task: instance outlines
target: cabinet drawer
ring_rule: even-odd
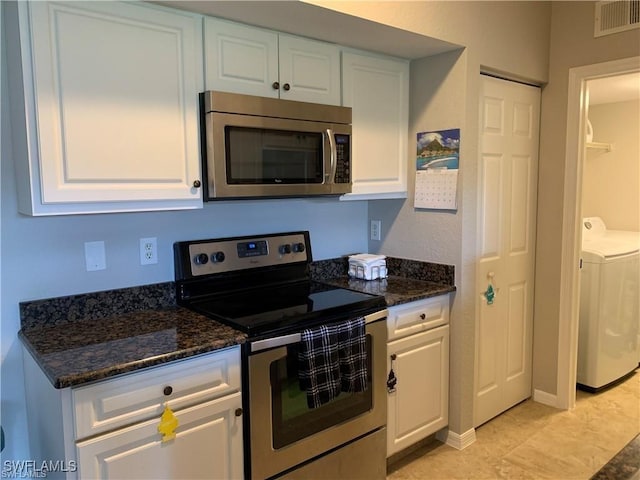
[[[388,340],[400,338],[449,323],[449,295],[440,295],[438,296],[429,298],[397,306],[388,307]]]
[[[118,428],[155,417],[160,418],[166,401],[173,411],[239,391],[241,387],[240,366],[240,346],[228,349],[172,363],[72,390],[73,405],[75,418],[75,436],[76,440]],[[167,395],[164,390],[170,387],[171,393]]]

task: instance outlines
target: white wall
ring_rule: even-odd
[[[367,201],[340,202],[336,199],[306,199],[211,203],[197,211],[114,214],[33,218],[18,214],[13,162],[24,162],[24,144],[11,145],[14,138],[8,114],[8,99],[11,94],[7,89],[4,45],[2,41],[2,69],[1,214],[1,358],[1,388],[0,421],[5,431],[7,443],[2,459],[29,459],[21,349],[17,334],[20,327],[18,304],[23,301],[169,281],[173,280],[173,241],[295,230],[310,230],[314,259],[324,259],[367,250]],[[87,273],[84,262],[84,241],[105,240],[107,270]],[[138,239],[151,236],[158,239],[159,264],[148,266],[139,266]],[[16,147],[17,157],[12,152],[12,147]]]
[[[537,1],[377,1],[304,0],[309,3],[436,39],[467,47],[481,64],[512,77],[543,82],[547,80],[549,46],[550,12],[550,2]]]
[[[461,94],[467,79],[467,53],[459,50],[417,60],[411,62],[409,141],[408,199],[403,201],[372,201],[369,210],[370,219],[380,219],[382,223],[382,242],[370,241],[370,250],[393,256],[454,265],[456,275],[455,282],[458,290],[453,296],[454,300],[451,311],[450,346],[450,407],[449,430],[461,434],[472,427],[475,338],[473,313],[464,302],[464,293],[470,289],[463,260],[463,194],[474,196],[475,185],[470,185],[475,171],[475,155],[465,128],[466,122],[466,96]],[[469,180],[465,185],[459,178],[459,209],[455,211],[417,210],[412,207],[415,188],[415,153],[417,132],[461,128],[460,172]]]
[[[558,344],[561,323],[571,319],[561,318],[560,302],[562,234],[567,131],[567,119],[569,68],[633,57],[640,55],[640,28],[601,37],[593,38],[595,2],[587,1],[571,2],[551,2],[552,13],[551,42],[549,65],[549,82],[542,92],[540,161],[539,166],[539,181],[534,320],[533,383],[535,389],[553,395],[557,394],[558,351],[571,346]]]
[[[456,269],[456,291],[451,311],[449,430],[455,434],[463,435],[474,427],[473,415],[477,296],[475,292],[475,265],[477,258],[476,240],[478,181],[477,163],[479,120],[478,108],[481,71],[496,73],[509,78],[543,84],[546,80],[549,51],[550,5],[545,2],[399,2],[385,2],[386,14],[393,25],[466,46],[464,50],[411,61],[411,109],[409,139],[409,199],[395,204],[379,201],[370,202],[369,217],[383,220],[383,242],[370,242],[370,249],[396,256],[406,256],[421,260],[454,264]],[[415,146],[417,132],[461,128],[460,175],[458,182],[458,209],[453,211],[414,210]],[[374,20],[382,21],[383,14],[377,9],[366,10],[359,2],[345,2],[352,11],[356,10]]]
[[[609,229],[621,230],[640,231],[640,137],[640,100],[594,105],[589,107],[589,118],[594,129],[594,142],[613,143],[613,148],[611,152],[598,149],[588,149],[583,168],[583,196],[582,211],[584,217],[597,216],[601,217]]]

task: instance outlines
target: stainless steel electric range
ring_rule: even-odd
[[[383,297],[328,285],[310,279],[309,266],[312,261],[310,235],[305,231],[179,242],[174,245],[177,298],[179,304],[247,333],[249,339],[243,346],[243,381],[245,477],[253,479],[280,478],[344,478],[383,479],[386,475],[386,314],[386,305]],[[345,326],[362,325],[361,337],[354,339],[362,346],[358,373],[362,378],[360,388],[339,389],[318,405],[311,402],[312,389],[301,380],[309,363],[301,363],[315,352],[308,339],[327,341],[327,332],[345,332]],[[340,368],[344,368],[344,347],[333,345],[340,354]]]

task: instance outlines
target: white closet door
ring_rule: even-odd
[[[480,425],[531,395],[531,365],[536,212],[540,93],[538,88],[482,75],[482,89],[480,101],[480,125],[478,227],[477,302],[475,399],[474,406],[474,426]],[[491,301],[485,295],[490,285],[495,295]]]

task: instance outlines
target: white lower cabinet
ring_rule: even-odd
[[[64,472],[49,472],[53,478],[117,480],[138,479],[193,479],[206,478],[243,479],[243,418],[241,394],[240,346],[225,349],[79,387],[55,389],[44,375],[29,353],[25,353],[28,419],[34,460],[60,461],[69,468]],[[172,439],[159,432],[165,406],[172,410],[176,423],[169,430],[176,434]]]
[[[387,346],[387,370],[396,379],[395,390],[388,392],[387,447],[387,457],[392,455],[438,431],[448,425],[449,357],[449,296],[445,295],[389,308],[390,341]],[[413,323],[414,316],[423,320],[424,330],[404,336],[399,335],[394,325]],[[434,322],[434,312],[441,312],[440,318]]]
[[[208,478],[231,479],[242,478],[242,421],[236,414],[241,407],[241,393],[228,396],[176,412],[179,426],[175,439],[163,443],[157,429],[159,421],[155,419],[109,433],[77,444],[79,471],[80,478],[103,479],[193,479]]]

